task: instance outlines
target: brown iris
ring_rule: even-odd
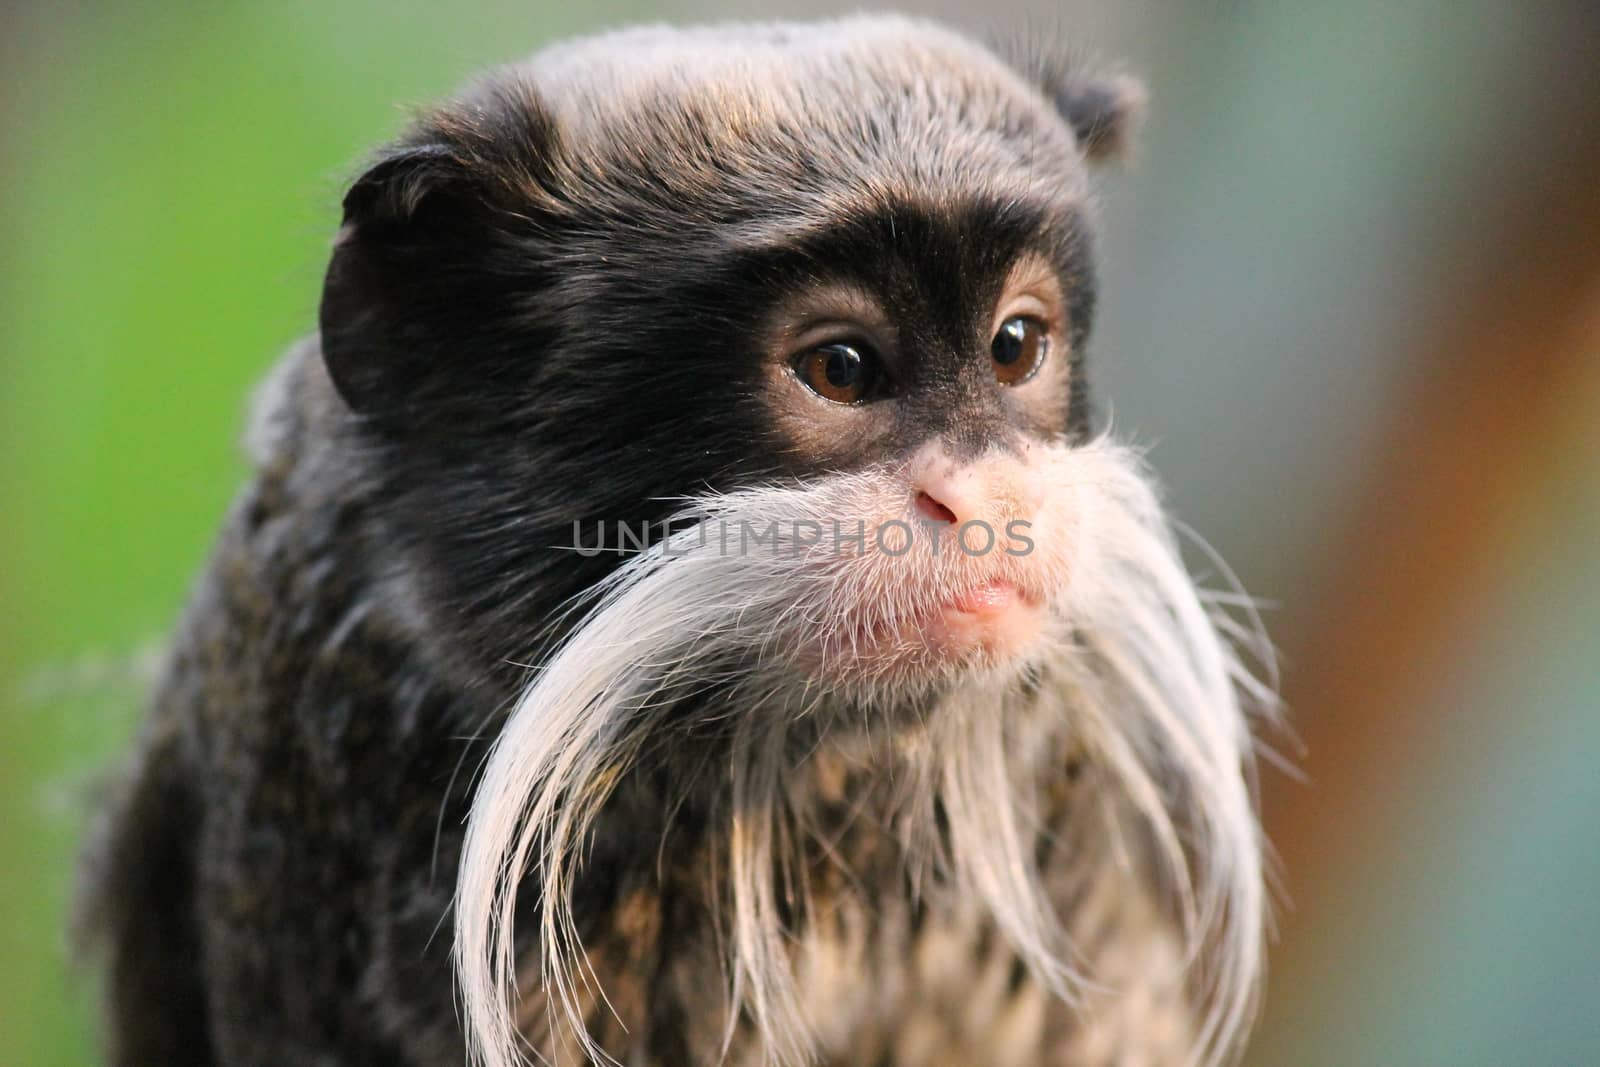
[[[871,350],[851,343],[832,343],[815,348],[801,354],[794,363],[795,373],[807,387],[829,401],[842,404],[856,404],[867,398],[877,381],[878,364]]]
[[[1049,345],[1048,329],[1042,321],[1028,316],[1014,316],[1004,321],[992,342],[991,353],[996,379],[1001,385],[1017,385],[1031,378],[1045,359]]]

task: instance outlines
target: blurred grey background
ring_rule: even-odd
[[[1600,1064],[1600,5],[1406,0],[1289,4],[1241,1],[1033,4],[909,5],[985,35],[1038,35],[1143,75],[1154,101],[1136,161],[1102,176],[1104,293],[1092,369],[1119,431],[1147,444],[1177,509],[1267,601],[1298,740],[1275,738],[1306,781],[1268,770],[1263,799],[1287,894],[1254,1064]],[[363,152],[400,128],[403,107],[442,95],[485,64],[515,58],[558,36],[631,21],[822,14],[833,6],[600,3],[577,9],[497,2],[178,5],[108,1],[5,6],[0,19],[0,787],[0,1064],[89,1064],[94,1043],[84,980],[68,975],[62,917],[86,783],[124,741],[137,714],[140,653],[165,632],[243,468],[235,445],[247,388],[312,318],[341,183]]]

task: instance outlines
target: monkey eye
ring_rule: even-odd
[[[872,393],[879,377],[879,363],[870,349],[855,344],[839,342],[822,345],[802,353],[793,363],[796,375],[811,390],[829,401],[842,404],[859,404]]]
[[[1009,386],[1023,383],[1034,375],[1044,360],[1049,348],[1048,329],[1042,321],[1028,316],[1014,316],[1004,321],[991,343],[991,353],[996,379],[1000,384]]]

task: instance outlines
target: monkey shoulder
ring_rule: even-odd
[[[483,754],[472,728],[483,725],[494,703],[442,677],[410,589],[392,571],[385,532],[357,470],[339,469],[349,453],[336,439],[344,430],[328,417],[304,349],[280,363],[260,397],[249,440],[254,470],[233,504],[185,608],[152,702],[150,720],[184,742],[163,756],[192,798],[193,899],[215,1026],[227,1062],[258,1062],[269,1053],[291,1063],[302,1049],[339,1048],[363,1033],[360,1057],[384,1046],[386,1028],[405,1029],[407,1053],[385,1062],[436,1062],[416,1050],[436,1049],[438,1063],[459,1058],[459,1035],[450,998],[447,938],[434,937],[448,910],[472,770]]]

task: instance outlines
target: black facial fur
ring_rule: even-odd
[[[1081,374],[1081,356],[1091,325],[1095,290],[1086,220],[1073,202],[997,201],[978,196],[965,203],[939,204],[908,199],[847,216],[807,237],[740,258],[731,276],[763,279],[761,289],[738,295],[758,306],[779,302],[783,293],[822,278],[846,282],[871,295],[890,320],[891,375],[901,409],[889,434],[861,438],[848,452],[831,452],[826,466],[801,457],[787,468],[800,476],[870,464],[904,456],[929,439],[941,435],[956,455],[974,455],[1021,432],[1043,437],[1065,433],[1080,439],[1087,432],[1089,395]],[[1039,424],[1008,410],[988,367],[992,313],[1008,270],[1026,253],[1043,257],[1061,280],[1071,327],[1066,339],[1073,387],[1068,407]]]

